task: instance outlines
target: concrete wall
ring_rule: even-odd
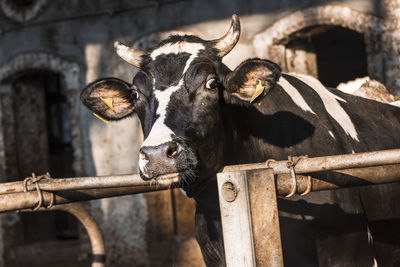
[[[323,0],[273,0],[265,1],[255,0],[243,1],[239,0],[171,1],[158,0],[153,6],[144,0],[130,1],[126,0],[114,1],[99,0],[95,1],[84,1],[74,0],[66,1],[47,1],[37,16],[29,21],[21,23],[8,18],[0,11],[0,68],[22,53],[33,52],[43,52],[52,54],[78,64],[81,68],[79,81],[82,89],[87,83],[101,77],[111,76],[131,81],[135,71],[133,67],[122,61],[113,51],[112,44],[117,39],[131,46],[139,40],[146,43],[146,37],[155,32],[176,30],[193,33],[205,39],[214,39],[225,33],[230,26],[230,16],[235,12],[241,17],[242,33],[238,46],[223,60],[232,69],[244,59],[256,56],[252,41],[254,36],[265,29],[280,17],[300,8],[329,3],[336,3],[346,5],[361,12],[380,14],[380,2],[376,0],[327,1]],[[138,151],[142,138],[139,121],[135,117],[114,123],[106,124],[97,119],[82,105],[78,105],[77,119],[79,123],[83,153],[83,168],[75,171],[88,175],[105,175],[137,172],[137,163]],[[151,264],[151,256],[146,241],[146,224],[148,220],[148,203],[142,195],[137,195],[91,202],[90,207],[106,236],[105,240],[109,252],[108,263],[112,266],[125,266],[129,265],[144,266]]]

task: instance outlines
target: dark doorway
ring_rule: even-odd
[[[366,47],[363,34],[358,33],[349,29],[341,27],[328,25],[315,25],[317,26],[308,27],[296,32],[287,38],[286,49],[284,57],[284,70],[290,72],[297,72],[307,74],[316,77],[325,85],[331,87],[337,87],[338,83],[347,82],[362,77],[368,76]]]
[[[349,81],[361,77],[368,76],[367,65],[366,47],[363,34],[358,33],[349,29],[341,27],[333,27],[321,33],[312,36],[311,40],[315,49],[318,69],[318,77],[325,86],[336,87],[339,83]]]
[[[21,180],[30,176],[33,172],[39,175],[48,172],[54,177],[74,177],[72,166],[73,160],[73,152],[67,108],[67,93],[64,79],[59,73],[44,71],[27,71],[14,76],[8,82],[11,86],[10,98],[12,103],[13,118],[5,118],[12,129],[4,139],[12,144],[6,152],[15,160],[7,161],[8,174],[13,174],[8,177],[8,181]],[[58,211],[56,212],[24,213],[19,214],[19,220],[12,229],[11,243],[6,245],[5,251],[6,265],[11,266],[60,266],[57,264],[76,265],[76,257],[72,254],[79,250],[78,222],[73,216],[64,212]],[[40,257],[29,256],[30,253],[40,255]],[[28,251],[27,256],[22,255]]]

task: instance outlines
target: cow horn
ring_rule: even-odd
[[[225,35],[219,39],[212,41],[216,43],[213,47],[218,50],[218,56],[221,57],[225,56],[227,54],[231,51],[238,41],[240,36],[240,29],[241,29],[239,17],[235,14],[232,17],[231,27]]]
[[[137,68],[140,68],[140,63],[141,65],[142,60],[141,56],[145,54],[144,52],[137,50],[136,50],[125,45],[118,41],[114,41],[114,48],[116,52],[121,58]]]

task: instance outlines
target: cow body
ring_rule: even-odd
[[[301,105],[297,105],[283,87],[286,83],[276,85],[261,102],[238,107],[235,103],[223,105],[226,135],[227,146],[225,165],[262,162],[268,159],[285,160],[291,155],[307,155],[311,157],[362,152],[398,148],[400,144],[400,109],[370,100],[343,93],[336,89],[325,89],[335,96],[345,101],[332,102],[331,105],[340,105],[350,118],[357,135],[346,134],[344,127],[329,115],[327,109],[335,107],[325,105],[316,91],[309,85],[292,75],[282,75],[300,94],[309,107],[309,111],[304,112]],[[279,198],[278,200],[285,266],[373,266],[376,257],[372,240],[368,241],[368,221],[364,212],[362,197],[356,188],[324,192],[315,192],[305,197],[295,197],[291,199]],[[195,197],[198,205],[196,216],[197,238],[206,256],[209,266],[224,265],[223,244],[216,244],[215,240],[221,241],[219,209],[209,207],[218,202],[216,182],[210,182],[209,187]],[[215,255],[220,255],[217,261]],[[380,202],[381,198],[373,201]],[[215,254],[217,248],[221,249]]]
[[[229,129],[225,139],[234,138],[227,147],[234,149],[226,155],[233,155],[232,162],[225,162],[235,164],[253,162],[260,162],[269,158],[280,160],[287,159],[288,155],[301,155],[305,154],[311,157],[361,152],[395,148],[400,145],[400,135],[397,134],[400,129],[400,109],[389,105],[343,93],[335,89],[324,88],[330,95],[325,105],[319,94],[308,84],[293,76],[284,74],[285,79],[297,90],[310,110],[304,112],[301,106],[295,103],[279,83],[269,91],[268,95],[257,104],[251,104],[244,106],[226,104],[223,108],[225,116],[224,121],[229,122],[225,129]],[[335,114],[338,118],[329,115],[329,108]],[[349,120],[342,120],[345,115]]]
[[[238,18],[233,16],[232,26],[226,35],[216,40],[206,41],[194,36],[172,36],[148,53],[134,50],[119,43],[115,45],[117,53],[124,59],[140,69],[131,84],[114,78],[102,79],[88,85],[82,93],[81,99],[89,108],[106,119],[118,120],[136,113],[141,122],[145,139],[140,151],[139,169],[143,179],[157,179],[162,174],[178,172],[180,176],[180,185],[189,197],[194,197],[197,203],[196,218],[196,235],[207,266],[225,266],[219,207],[216,183],[216,174],[224,165],[259,162],[269,159],[284,160],[290,155],[307,155],[311,157],[395,148],[400,146],[400,108],[349,95],[324,87],[317,79],[299,74],[283,74],[277,65],[267,60],[257,59],[245,60],[233,72],[221,63],[221,58],[231,50],[239,38],[240,26]],[[368,235],[368,221],[365,215],[361,196],[354,190],[312,193],[303,199],[278,199],[285,263],[289,266],[373,266],[375,254],[373,244]]]

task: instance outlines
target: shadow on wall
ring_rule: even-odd
[[[107,265],[114,266],[130,266],[134,261],[137,266],[145,266],[148,262],[146,238],[147,209],[145,199],[140,195],[103,199],[90,202],[91,212],[100,226],[106,241],[107,255]],[[80,101],[82,109],[82,115],[87,130],[85,144],[87,152],[92,158],[93,168],[90,174],[100,176],[133,173],[137,173],[138,153],[142,140],[141,126],[136,116],[113,122],[105,123],[94,116]],[[124,62],[118,58],[112,49],[106,51],[101,44],[87,44],[85,48],[85,55],[87,68],[85,85],[104,76],[103,70],[107,68],[109,75],[127,80],[132,76],[131,67],[126,67]]]

